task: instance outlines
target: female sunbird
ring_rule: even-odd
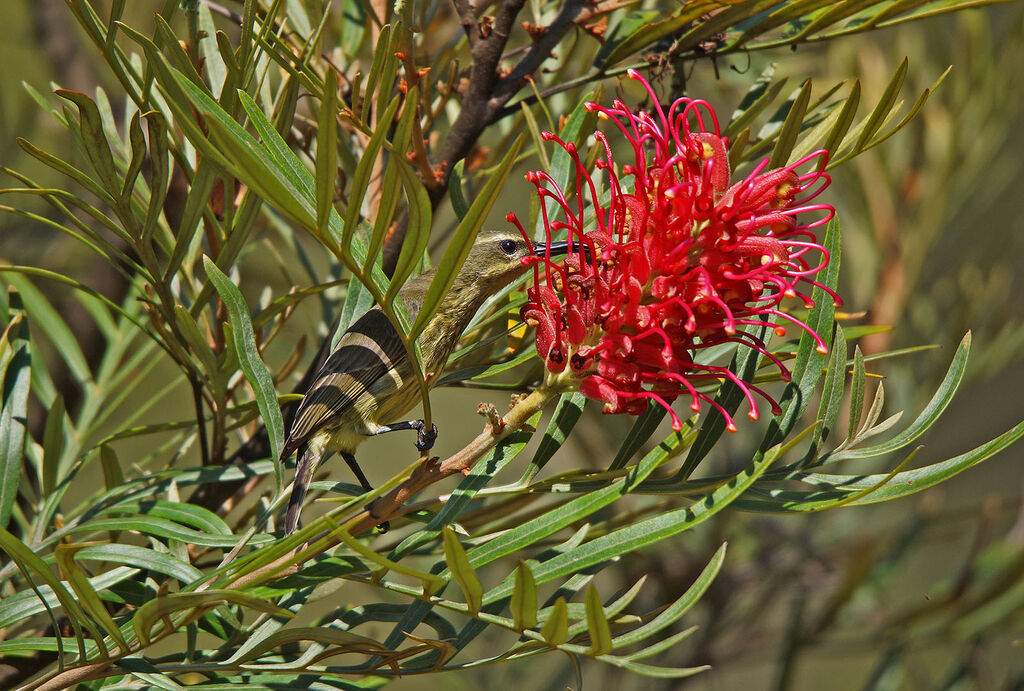
[[[309,483],[322,460],[333,450],[340,453],[365,491],[373,489],[354,458],[355,449],[365,438],[396,430],[418,430],[416,446],[421,450],[432,448],[437,429],[425,430],[423,420],[396,422],[419,403],[421,391],[414,374],[415,363],[410,360],[393,325],[377,305],[350,326],[318,372],[297,411],[282,453],[282,461],[298,450],[295,479],[284,525],[286,536],[294,532]],[[429,375],[428,384],[438,381],[448,358],[469,322],[487,298],[523,274],[528,266],[521,261],[531,254],[531,248],[517,232],[481,232],[434,316],[418,338],[424,358],[424,371]],[[435,272],[431,270],[409,281],[398,291],[411,318],[415,320]],[[550,244],[552,255],[567,252],[566,241]],[[532,248],[542,256],[548,247],[540,242]]]

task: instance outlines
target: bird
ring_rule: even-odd
[[[297,452],[295,477],[284,523],[284,535],[295,532],[308,486],[318,467],[331,452],[339,452],[365,492],[373,489],[353,455],[358,445],[370,437],[397,430],[417,430],[416,447],[422,452],[431,448],[437,435],[436,426],[426,430],[423,420],[400,420],[420,402],[421,390],[414,372],[415,362],[410,360],[395,328],[379,305],[372,307],[348,328],[318,371],[297,410],[281,453],[282,462]],[[438,381],[450,354],[469,323],[486,299],[524,274],[530,263],[522,261],[533,254],[552,256],[568,251],[568,242],[530,243],[517,231],[490,231],[479,233],[436,312],[418,337],[429,385]],[[398,292],[412,321],[416,319],[436,271],[430,270],[408,281]],[[386,522],[379,529],[387,530]]]

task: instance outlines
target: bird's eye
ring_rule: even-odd
[[[500,249],[505,253],[510,256],[514,254],[517,247],[517,243],[513,240],[507,239],[500,242]]]

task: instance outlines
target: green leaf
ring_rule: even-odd
[[[147,644],[152,640],[151,635],[153,627],[160,622],[171,623],[170,616],[178,612],[212,608],[227,603],[234,604],[278,617],[292,617],[292,612],[240,591],[211,589],[201,592],[181,592],[168,595],[162,595],[148,602],[138,609],[132,619],[132,625],[139,639],[143,644]],[[198,617],[198,613],[192,612],[187,618],[193,620]],[[183,626],[184,622],[180,620],[172,623],[178,627]],[[172,633],[165,629],[164,634]]]
[[[375,163],[388,134],[395,115],[401,103],[401,97],[396,97],[390,101],[379,121],[378,126],[368,141],[352,178],[348,197],[349,201],[345,214],[341,244],[342,248],[348,246],[361,218],[360,207],[369,187]]]
[[[89,542],[79,544],[64,544],[58,545],[54,552],[57,563],[69,583],[82,607],[103,629],[106,633],[116,641],[122,653],[128,653],[129,646],[121,634],[120,628],[116,625],[99,596],[83,570],[78,566],[75,560],[75,554],[86,547],[90,546]]]
[[[799,341],[792,371],[792,379],[779,401],[784,413],[774,419],[762,443],[762,450],[778,444],[788,436],[811,400],[827,361],[827,352],[821,352],[813,334],[830,334],[833,328],[835,309],[834,299],[821,287],[816,286],[812,292],[811,297],[815,305],[808,314],[804,322],[810,330],[803,333]],[[826,225],[823,244],[830,256],[830,263],[816,278],[823,285],[833,290],[837,287],[840,267],[841,235],[839,220],[835,218]]]
[[[864,410],[863,411],[866,377],[865,360],[858,344],[854,353],[854,364],[851,382],[849,421],[849,427],[847,437],[847,443],[853,440],[857,432]]]
[[[608,468],[610,470],[617,470],[624,467],[645,442],[649,440],[654,432],[667,415],[667,410],[661,406],[651,405],[645,412],[638,416]]]
[[[781,450],[781,446],[776,446],[762,453],[758,453],[753,462],[748,468],[689,507],[663,513],[652,518],[634,523],[596,538],[576,548],[558,555],[534,567],[534,575],[537,582],[541,583],[582,570],[610,559],[619,558],[628,553],[663,540],[698,525],[723,509],[747,491],[777,457]],[[484,601],[489,603],[509,596],[512,586],[506,582],[486,594]]]
[[[337,170],[338,129],[337,120],[337,73],[333,68],[328,67],[319,111],[315,178],[316,182],[316,194],[317,226],[320,234],[327,236],[330,217],[334,207],[335,189]]]
[[[660,465],[670,458],[682,442],[681,435],[673,434],[648,454],[636,465],[635,469],[604,487],[592,491],[543,514],[504,533],[484,544],[470,550],[469,554],[472,565],[479,567],[505,555],[523,549],[603,508],[636,488]]]
[[[84,385],[91,381],[92,377],[87,361],[73,333],[65,321],[37,287],[26,278],[15,273],[0,270],[0,274],[21,293],[25,310],[33,322],[33,326],[41,329],[52,342],[78,383]]]
[[[442,299],[448,292],[491,208],[498,198],[521,146],[521,137],[517,137],[508,152],[484,185],[465,216],[456,228],[446,250],[437,267],[437,271],[425,295],[417,318],[409,332],[409,338],[415,339],[434,315]]]
[[[537,596],[535,582],[530,568],[524,561],[520,561],[515,571],[514,589],[511,596],[510,607],[516,629],[520,631],[534,627],[537,623]]]
[[[591,642],[588,654],[592,656],[602,655],[611,652],[613,646],[610,627],[603,608],[601,599],[595,586],[591,583],[587,590],[585,598],[585,608],[587,627]]]
[[[454,530],[449,526],[445,526],[442,532],[445,557],[448,567],[463,593],[470,613],[474,614],[479,612],[482,601],[483,589]]]
[[[101,184],[112,198],[118,198],[122,186],[117,174],[111,151],[111,146],[105,135],[100,114],[95,102],[83,93],[64,89],[59,89],[54,92],[59,96],[75,104],[79,112],[83,145],[86,153]]]
[[[787,112],[770,159],[769,168],[774,169],[786,165],[795,146],[803,124],[811,94],[811,80],[809,79],[804,82],[791,101],[786,104],[783,109]]]
[[[146,683],[149,687],[161,689],[165,691],[184,691],[185,687],[180,686],[169,677],[160,672],[155,665],[139,657],[123,657],[116,661],[117,666],[128,671],[130,675]]]
[[[24,312],[20,310],[20,295],[13,291],[10,295],[12,315],[6,329],[0,337],[0,363],[4,363],[4,368],[0,373],[0,528],[6,528],[10,521],[24,467],[24,452],[27,424],[27,409],[31,377],[31,357],[29,327]]]
[[[462,189],[462,180],[464,164],[464,160],[459,160],[452,169],[449,179],[448,191],[453,210],[460,222],[469,213],[469,205],[466,201]]]
[[[60,464],[65,442],[64,426],[65,422],[65,405],[62,396],[58,393],[55,397],[47,413],[43,439],[43,495],[49,495],[53,493],[58,483],[63,479],[60,475]]]
[[[723,543],[718,549],[697,578],[685,593],[662,611],[653,619],[645,624],[613,639],[613,645],[615,649],[638,643],[673,624],[689,611],[700,599],[710,586],[722,567],[725,558],[727,543]]]
[[[253,390],[270,439],[272,458],[274,462],[276,491],[280,495],[283,485],[280,459],[284,438],[283,421],[271,375],[261,357],[255,342],[255,337],[245,301],[237,287],[215,264],[210,258],[204,255],[203,259],[208,278],[214,286],[228,311],[233,343],[241,367]]]
[[[528,483],[542,469],[558,450],[563,445],[582,414],[586,399],[580,392],[569,392],[561,395],[542,439],[520,483]]]
[[[688,668],[673,668],[653,666],[629,661],[618,658],[609,660],[602,658],[603,661],[608,661],[617,666],[639,675],[651,678],[670,679],[686,678],[711,669],[711,665],[706,665]]]
[[[843,459],[875,457],[901,449],[917,440],[922,434],[936,424],[939,418],[950,404],[964,376],[971,345],[971,333],[967,332],[960,343],[944,378],[932,398],[919,415],[917,419],[902,432],[889,440],[878,445],[839,450],[827,458],[831,462]]]
[[[561,645],[567,640],[568,628],[568,615],[566,602],[563,598],[559,597],[555,602],[545,623],[540,632],[541,637],[547,642],[552,645]]]
[[[391,304],[404,284],[422,260],[426,251],[430,235],[433,213],[428,192],[408,163],[397,156],[393,162],[397,167],[407,199],[408,222],[406,232],[385,299],[385,304]]]
[[[425,596],[432,594],[447,585],[447,580],[439,576],[406,566],[387,558],[362,544],[359,540],[344,530],[335,522],[328,517],[324,518],[334,530],[332,534],[342,541],[345,545],[354,551],[369,563],[375,564],[383,569],[401,573],[421,581],[423,585],[423,592]]]
[[[4,550],[13,562],[19,566],[26,578],[33,582],[40,581],[48,586],[67,614],[72,624],[78,631],[77,635],[81,638],[80,625],[90,626],[85,613],[54,573],[35,552],[13,535],[4,529],[0,527],[0,549]]]
[[[202,572],[188,563],[168,554],[132,545],[122,544],[93,544],[80,549],[75,555],[76,560],[87,560],[100,561],[135,567],[175,578],[184,585],[195,582],[202,578]]]

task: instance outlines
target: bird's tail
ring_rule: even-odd
[[[292,491],[284,523],[284,532],[286,536],[291,534],[297,529],[300,513],[312,476],[316,469],[314,454],[310,452],[307,446],[303,445],[298,454],[295,477]]]

